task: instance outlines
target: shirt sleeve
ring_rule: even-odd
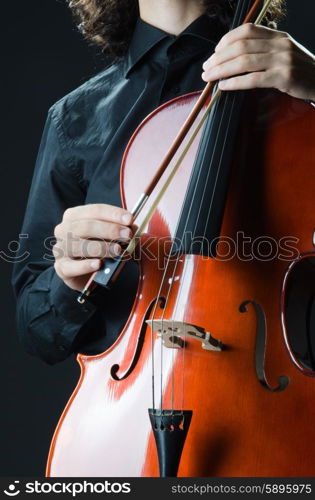
[[[28,352],[41,358],[48,363],[52,364],[65,358],[74,352],[74,344],[80,332],[94,314],[97,308],[92,302],[81,305],[76,300],[78,293],[66,286],[54,271],[52,251],[54,228],[62,219],[63,213],[68,207],[84,204],[85,194],[75,165],[71,161],[71,156],[66,154],[62,138],[62,132],[53,108],[49,111],[39,150],[19,243],[19,249],[15,259],[12,281],[17,299],[17,327],[20,340]]]

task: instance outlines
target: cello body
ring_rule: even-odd
[[[315,342],[315,327],[312,321],[311,304],[315,294],[314,205],[315,115],[311,105],[274,91],[254,91],[248,93],[237,136],[232,172],[216,258],[190,254],[170,263],[165,273],[165,258],[170,238],[174,236],[198,144],[197,138],[141,238],[139,254],[140,277],[137,294],[129,319],[115,343],[105,352],[96,356],[77,355],[82,375],[60,419],[52,441],[47,467],[47,476],[110,477],[159,476],[158,456],[148,413],[154,395],[156,407],[162,399],[163,407],[192,410],[193,414],[179,465],[178,476],[290,477],[313,476],[315,468],[315,376],[311,352]],[[156,110],[138,128],[127,146],[121,169],[121,193],[123,205],[130,210],[154,174],[162,157],[199,95],[195,93],[175,99]],[[204,331],[223,343],[223,350],[208,350]],[[190,325],[182,339],[174,334],[181,325]],[[152,332],[152,319],[160,320],[161,330]],[[155,376],[155,384],[152,392],[152,370]]]

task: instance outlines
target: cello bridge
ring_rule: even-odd
[[[201,342],[203,349],[211,351],[219,351],[223,350],[223,344],[212,336],[209,332],[206,332],[204,328],[184,322],[161,319],[153,319],[145,321],[153,331],[157,333],[158,337],[162,338],[163,346],[170,348],[180,348],[184,347],[186,338],[192,338]]]

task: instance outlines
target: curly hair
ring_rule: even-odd
[[[68,0],[69,6],[73,13],[78,24],[78,28],[87,40],[102,47],[103,51],[115,58],[119,57],[125,54],[130,42],[139,13],[138,0]],[[227,31],[231,22],[234,10],[234,5],[237,0],[199,0],[206,8],[207,14],[211,17],[216,17]],[[285,0],[274,0],[268,14],[268,23],[275,23],[284,15],[284,4]]]

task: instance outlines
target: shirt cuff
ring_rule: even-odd
[[[51,305],[54,310],[57,317],[62,324],[59,341],[60,348],[69,349],[76,337],[80,328],[87,322],[97,309],[97,306],[87,300],[84,304],[80,304],[77,300],[79,293],[66,285],[55,272],[51,280],[50,293],[50,297]]]

